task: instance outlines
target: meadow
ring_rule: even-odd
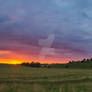
[[[10,65],[0,65],[0,92],[92,92],[92,69],[73,69],[57,68],[35,68],[22,66]]]

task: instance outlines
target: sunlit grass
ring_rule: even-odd
[[[12,83],[13,84],[7,83],[9,84],[5,83],[7,84],[0,84],[0,92],[91,92],[92,90],[92,83],[83,83],[73,84],[75,83],[71,84],[73,83],[65,84],[60,85],[62,84],[53,84],[49,85],[51,84],[45,85],[43,85],[39,84],[41,85],[37,84],[24,84],[20,83],[22,84]]]

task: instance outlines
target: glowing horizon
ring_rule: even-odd
[[[33,61],[34,60],[26,61],[26,62],[22,60],[16,60],[10,59],[12,60],[8,59],[10,60],[4,59],[0,59],[0,63],[3,64],[15,64],[16,66],[16,64],[29,63],[34,62],[38,62],[42,64],[48,64],[59,63],[62,63],[61,62],[54,62],[50,63],[50,61],[37,61],[39,60]],[[62,62],[63,63],[61,64],[68,63],[66,62]]]
[[[0,63],[9,64],[20,64],[26,62],[30,62],[28,63],[34,62],[47,63],[49,64],[54,63],[67,63],[68,61],[67,62],[63,60],[62,62],[58,60],[53,59],[55,60],[52,59],[48,59],[50,60],[44,58],[43,60],[39,58],[37,60],[37,56],[35,59],[35,56],[32,60],[32,55],[30,59],[28,56],[24,55],[16,54],[10,51],[5,50],[7,51],[3,50],[5,51],[1,50],[0,53],[0,55],[3,55],[2,59],[1,57],[0,59]],[[5,57],[6,56],[11,56],[9,57]],[[39,59],[40,59],[40,60],[39,61]],[[51,62],[52,61],[54,62]]]
[[[54,58],[56,57],[52,58],[54,57],[50,58],[45,56],[43,57],[45,58],[42,58],[43,56],[39,57],[40,53],[37,57],[37,55],[35,56],[33,55],[32,57],[32,54],[30,55],[27,54],[27,55],[24,53],[25,54],[21,53],[23,54],[19,53],[15,53],[11,51],[7,50],[0,50],[0,55],[4,56],[1,58],[0,59],[0,63],[9,64],[20,64],[26,62],[30,63],[33,62],[47,63],[49,64],[56,63],[68,63],[69,61],[76,60],[80,60],[84,58],[79,58],[69,59],[63,58],[65,59],[58,58]],[[31,59],[30,57],[31,55]],[[7,56],[8,56],[8,57],[7,58]],[[48,58],[49,58],[49,59],[48,60]]]

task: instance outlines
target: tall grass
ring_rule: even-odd
[[[72,83],[66,84],[59,85],[61,84],[58,85],[54,84],[51,85],[47,84],[49,85],[45,85],[33,84],[34,85],[30,84],[18,84],[15,83],[11,84],[3,84],[3,88],[1,88],[2,84],[0,86],[0,92],[92,92],[92,83],[83,83],[85,84],[81,83],[75,84],[76,83],[70,84]]]

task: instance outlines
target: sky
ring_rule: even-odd
[[[34,61],[44,63],[65,63],[72,60],[80,60],[84,58],[91,58],[92,56],[92,0],[0,0],[0,62],[3,63],[15,63],[26,62],[30,62]]]

